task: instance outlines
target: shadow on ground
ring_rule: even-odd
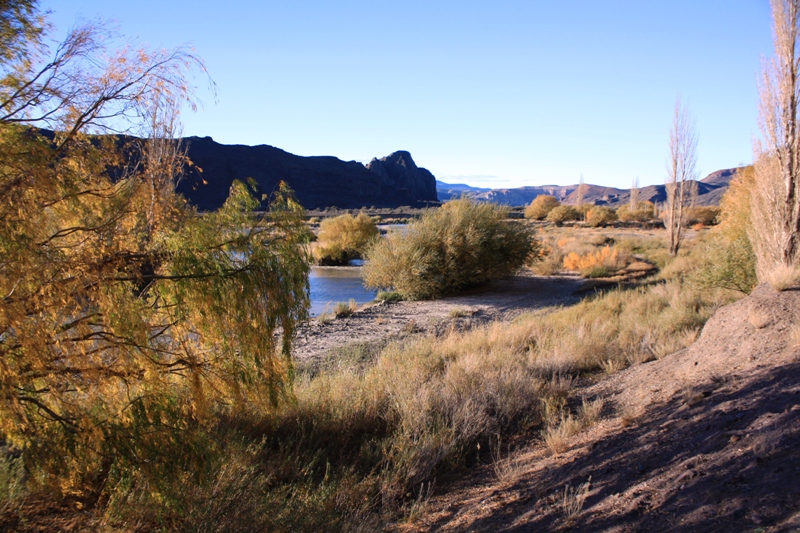
[[[436,523],[427,525],[432,530],[527,532],[531,531],[700,532],[800,532],[800,362],[759,369],[750,375],[713,380],[679,394],[664,404],[652,406],[628,428],[621,427],[580,451],[576,459],[522,478],[507,490],[519,492],[517,500],[467,524],[462,520],[455,528],[450,521],[461,512],[457,507]],[[567,521],[562,505],[564,486],[585,483],[591,475],[591,490],[580,514]]]

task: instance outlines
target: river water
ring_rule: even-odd
[[[333,311],[336,302],[347,302],[352,298],[359,304],[370,302],[376,297],[376,291],[367,289],[363,286],[360,266],[336,267],[325,267],[313,266],[309,277],[311,304],[309,312],[311,316],[318,316],[324,312]]]

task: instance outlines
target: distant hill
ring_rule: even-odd
[[[462,185],[457,185],[464,188],[458,195],[465,194],[479,201],[490,202],[512,206],[524,206],[530,204],[537,196],[545,194],[554,196],[565,204],[577,204],[578,186],[577,185],[561,186],[551,185],[483,190]],[[731,180],[742,167],[715,171],[696,183],[698,193],[696,205],[718,205]],[[630,190],[589,184],[584,184],[582,200],[586,203],[616,207],[630,201]],[[659,203],[664,202],[666,198],[665,185],[651,185],[639,188],[639,199]],[[457,186],[438,182],[437,189],[441,200],[446,200],[441,191]]]
[[[219,208],[226,199],[233,180],[252,178],[257,182],[261,193],[268,194],[274,190],[280,181],[285,181],[294,190],[301,205],[309,210],[335,206],[340,208],[420,206],[437,201],[435,178],[428,170],[416,166],[409,152],[400,150],[380,159],[374,159],[366,165],[354,161],[346,162],[334,157],[326,156],[302,157],[271,146],[222,145],[209,137],[189,137],[184,140],[188,148],[188,156],[200,170],[192,168],[178,185],[178,190],[202,211]]]
[[[436,180],[436,188],[438,197],[440,201],[445,201],[458,198],[465,194],[470,195],[491,190],[492,189],[475,187],[465,184],[451,184]]]

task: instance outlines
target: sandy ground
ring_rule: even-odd
[[[520,314],[549,307],[573,304],[580,299],[584,281],[577,277],[564,276],[542,277],[525,272],[507,279],[493,282],[484,287],[453,297],[430,301],[369,304],[347,317],[327,321],[314,318],[299,327],[293,350],[295,360],[301,365],[327,354],[331,349],[354,342],[369,342],[409,333],[440,333],[450,327],[466,328],[498,320],[509,320]]]
[[[698,341],[689,348],[650,363],[635,366],[576,392],[576,398],[605,399],[604,415],[598,424],[572,438],[566,451],[554,455],[549,453],[538,436],[532,435],[506,457],[479,468],[441,488],[415,520],[392,527],[393,531],[494,532],[560,531],[647,532],[743,532],[764,533],[800,531],[800,291],[777,292],[763,285],[747,298],[720,309],[706,325]],[[570,511],[565,501],[565,492],[580,487],[585,500]]]

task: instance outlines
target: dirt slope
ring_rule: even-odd
[[[489,465],[428,502],[427,510],[417,521],[394,528],[399,531],[576,531],[779,532],[800,531],[800,291],[777,292],[761,286],[751,296],[720,309],[708,322],[697,342],[687,350],[620,372],[578,393],[585,397],[607,399],[603,420],[591,429],[574,437],[567,452],[551,456],[537,439],[507,459],[513,470],[499,477]],[[591,480],[581,511],[569,519],[563,503],[565,486],[576,487]]]

